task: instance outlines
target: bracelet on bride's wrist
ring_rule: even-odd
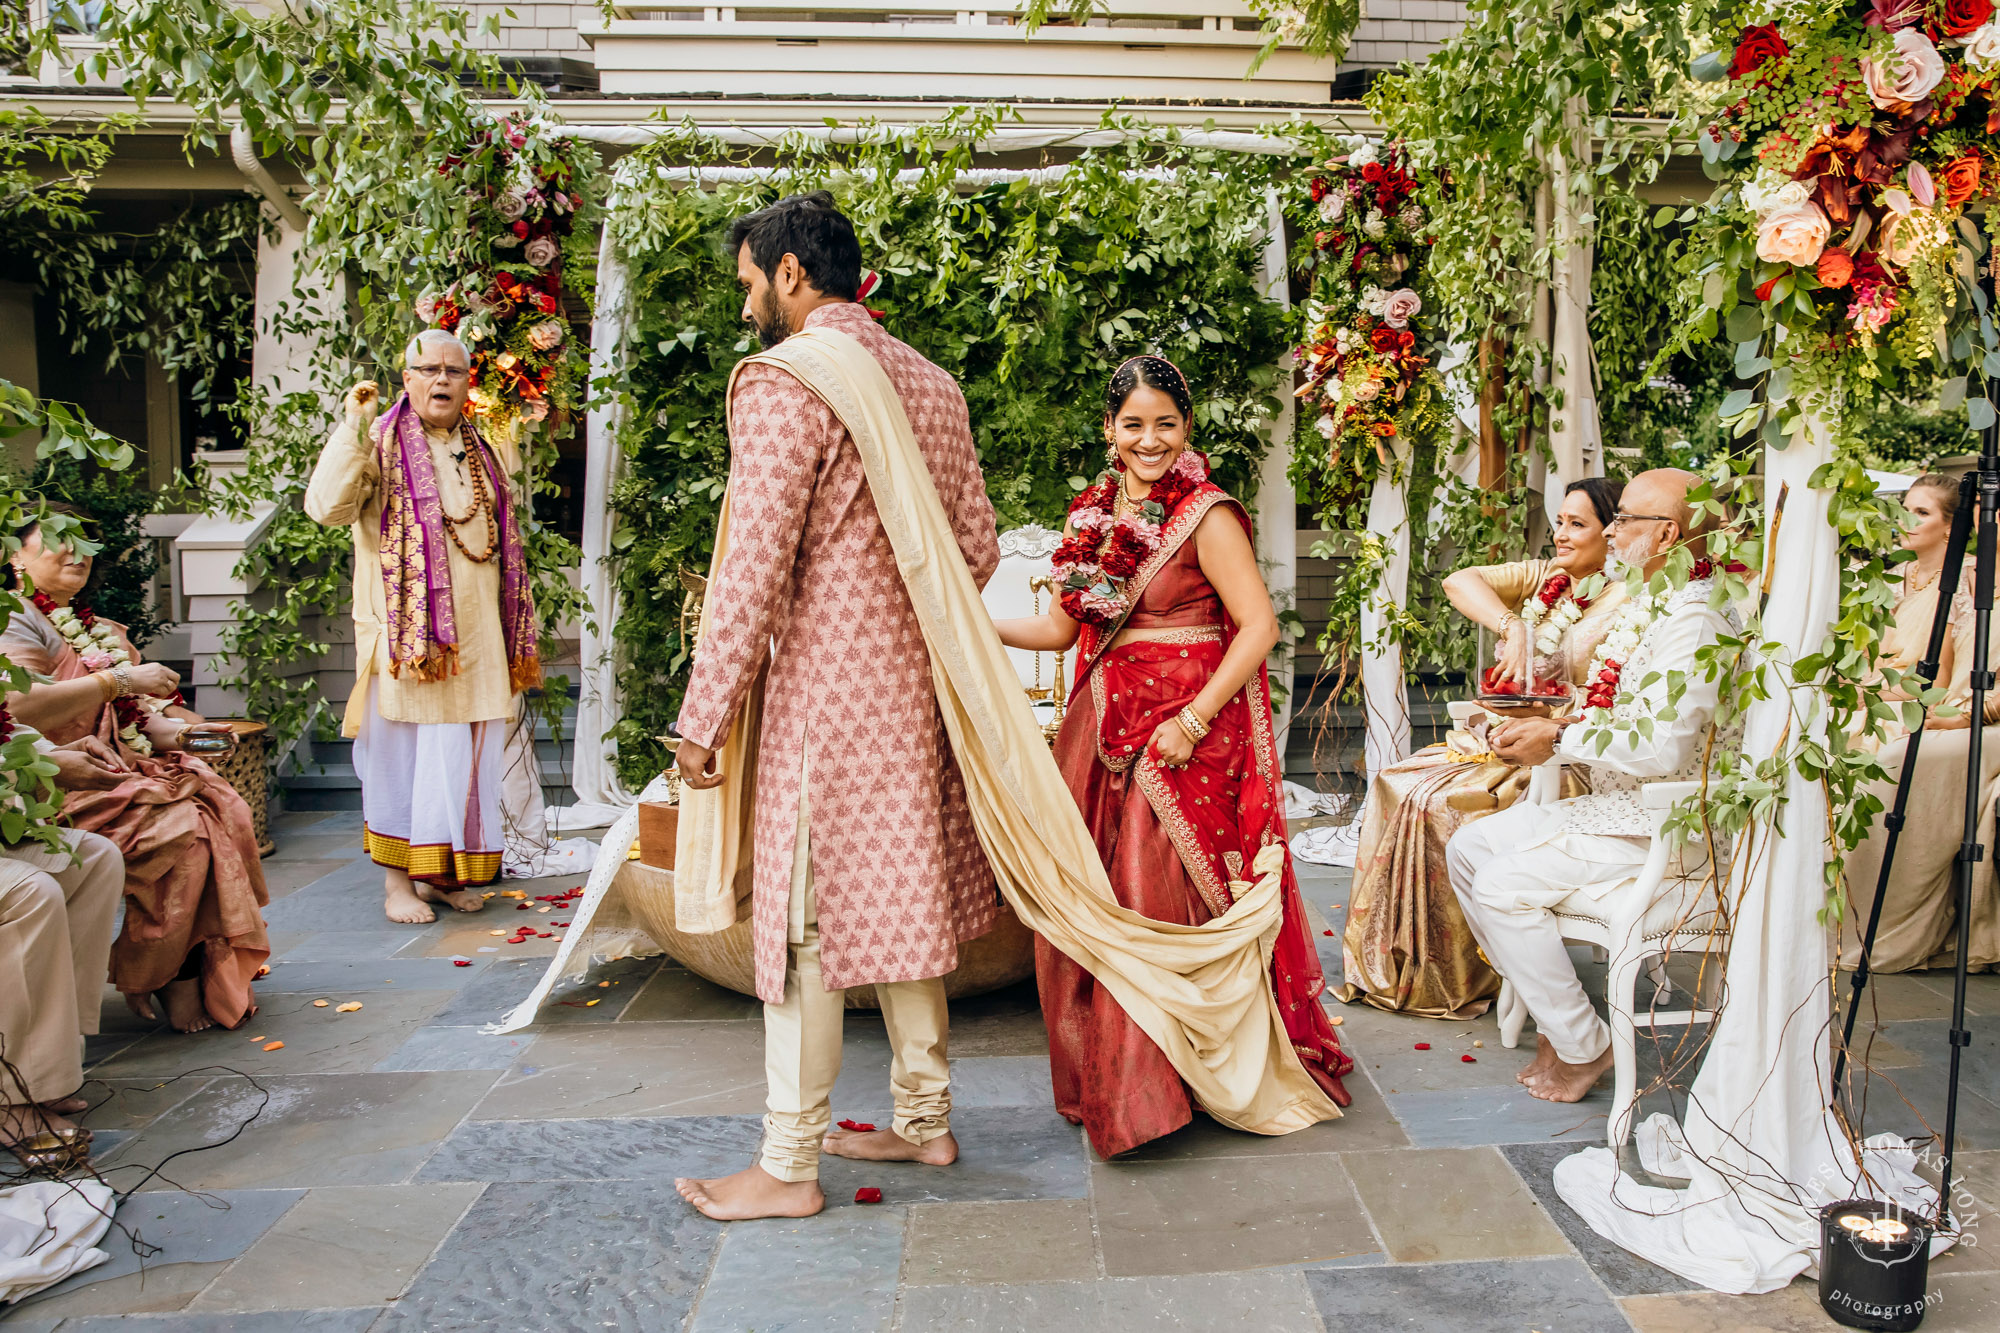
[[[1203,721],[1190,703],[1176,714],[1176,721],[1192,742],[1197,744],[1204,739],[1211,729],[1209,723]]]

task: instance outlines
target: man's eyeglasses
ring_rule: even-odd
[[[1666,516],[1635,514],[1616,510],[1606,528],[1626,523],[1648,521],[1671,522],[1680,522],[1675,518]]]
[[[428,366],[409,366],[410,372],[431,380],[443,379],[451,384],[465,380],[469,377],[469,369],[461,367],[432,365]]]

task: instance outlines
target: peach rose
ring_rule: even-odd
[[[1818,204],[1809,201],[1775,210],[1765,216],[1759,224],[1756,248],[1757,257],[1766,261],[1805,266],[1813,265],[1824,249],[1832,227],[1831,221]]]
[[[1854,266],[1852,258],[1843,250],[1837,247],[1824,251],[1817,264],[1817,278],[1827,288],[1841,288],[1847,286],[1852,277]]]
[[[1950,207],[1958,207],[1980,191],[1981,185],[1981,159],[1975,154],[1967,154],[1940,168],[1934,178],[1943,201]]]
[[[1862,61],[1865,79],[1871,101],[1879,108],[1890,108],[1898,104],[1910,104],[1923,100],[1943,81],[1944,61],[1929,37],[1914,27],[1894,34],[1894,56],[1882,64],[1869,60]]]

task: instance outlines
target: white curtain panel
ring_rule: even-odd
[[[1376,477],[1371,494],[1366,528],[1381,541],[1386,557],[1376,590],[1364,601],[1360,615],[1362,693],[1365,724],[1364,755],[1369,782],[1381,769],[1408,757],[1411,747],[1411,729],[1400,645],[1384,638],[1384,630],[1406,601],[1410,561],[1407,515],[1407,468],[1384,467]]]

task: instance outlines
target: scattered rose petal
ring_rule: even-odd
[[[312,1002],[313,1007],[320,1008],[328,1007],[331,1002],[327,999],[317,999]]]
[[[473,964],[470,959],[459,958],[453,960],[454,966],[461,967],[469,967]]]
[[[586,1002],[584,1007],[593,1007],[601,1003],[601,997],[591,999]]]
[[[350,1001],[336,1007],[336,1013],[345,1013],[357,1011],[363,1008],[362,1002],[354,1001]]]
[[[851,1120],[842,1120],[837,1122],[838,1127],[849,1132],[874,1132],[877,1127],[871,1123],[858,1122]]]
[[[517,904],[517,910],[529,910],[530,905],[525,902]]]
[[[497,937],[503,935],[508,932],[502,929],[493,929],[488,932],[489,935]]]
[[[1461,1057],[1462,1062],[1469,1063],[1475,1063],[1477,1058],[1470,1054],[1463,1054]]]
[[[270,975],[271,970],[268,965],[261,966],[256,974],[256,978],[262,978]]]
[[[1483,1048],[1483,1040],[1476,1040],[1473,1044],[1475,1048]]]
[[[482,900],[494,898],[493,897],[497,895],[493,892],[489,891],[482,894]]]
[[[286,1045],[283,1041],[272,1041],[264,1044],[262,1048],[265,1052],[269,1052],[281,1049]]]
[[[1333,910],[1343,910],[1346,904],[1342,903],[1338,903],[1333,905]]]
[[[1324,929],[1322,934],[1329,937],[1334,936],[1335,932],[1331,929]]]
[[[1427,1042],[1414,1043],[1414,1049],[1420,1051],[1426,1051],[1431,1049],[1431,1044]]]
[[[856,1204],[873,1204],[880,1203],[883,1198],[882,1189],[875,1187],[862,1187],[856,1190],[855,1200]]]
[[[612,984],[608,981],[603,981],[597,984],[599,988],[607,988]]]
[[[1340,1016],[1332,1016],[1329,1020],[1332,1026],[1340,1026],[1344,1024],[1344,1017]]]
[[[547,913],[553,910],[547,904],[535,909],[538,913]]]

